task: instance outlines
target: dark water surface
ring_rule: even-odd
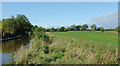
[[[2,64],[5,64],[9,62],[10,60],[10,54],[14,52],[14,53],[18,50],[20,50],[18,49],[22,47],[20,46],[29,46],[30,42],[30,38],[26,37],[22,38],[13,40],[9,40],[9,41],[2,42],[2,46],[1,44],[2,48],[2,52],[0,50],[0,53],[2,53],[2,60]]]

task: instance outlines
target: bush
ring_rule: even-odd
[[[114,31],[114,29],[105,29],[105,31]]]
[[[105,32],[103,31],[105,31],[103,27],[98,27],[97,31]]]
[[[83,31],[83,28],[81,26],[80,31]]]
[[[70,28],[65,28],[64,31],[70,31]]]
[[[104,32],[104,28],[99,29],[102,31],[100,32]]]
[[[45,45],[44,46],[43,50],[45,54],[48,54],[49,52],[49,48],[47,44]]]
[[[50,32],[54,32],[54,30],[50,30]]]
[[[86,31],[89,31],[88,27],[87,29],[86,27]]]
[[[116,29],[115,27],[115,31],[120,32],[120,27],[119,25]]]
[[[33,33],[35,38],[41,39],[45,41],[43,42],[49,43],[49,38],[45,33],[44,31],[40,30],[38,29],[39,28],[35,29]],[[51,40],[50,42],[52,43]]]
[[[59,58],[59,59],[64,55],[62,53],[54,52],[53,53],[49,55],[47,59],[51,61],[48,62],[55,61],[57,61],[55,60]]]

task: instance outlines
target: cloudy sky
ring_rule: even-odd
[[[17,14],[23,14],[27,16],[30,22],[34,25],[42,26],[47,27],[56,27],[65,26],[69,26],[73,24],[79,25],[88,24],[90,26],[91,24],[95,24],[100,27],[109,28],[113,28],[117,27],[118,23],[117,25],[118,18],[117,20],[118,3],[116,2],[3,2],[2,5],[2,17],[3,19],[11,17],[12,15],[15,16]]]
[[[96,24],[98,26],[106,28],[115,28],[118,24],[118,12],[112,12],[114,13],[109,13],[105,15],[101,16],[99,16],[92,18],[90,23],[92,24]]]

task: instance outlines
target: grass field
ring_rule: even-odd
[[[83,40],[90,40],[97,43],[109,44],[113,46],[118,47],[118,34],[113,32],[92,32],[78,31],[71,31],[67,32],[54,32],[53,34],[64,37],[68,37],[77,38]]]
[[[52,39],[52,43],[48,44],[47,44],[43,41],[37,38],[33,41],[30,47],[28,48],[20,47],[22,48],[18,51],[17,52],[16,61],[12,63],[15,64],[118,64],[118,49],[117,45],[118,41],[117,39],[118,35],[117,33],[109,32],[85,32],[75,31],[72,31],[68,32],[55,32],[51,33],[47,32],[46,34]]]

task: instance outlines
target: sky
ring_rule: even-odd
[[[12,15],[15,16],[17,15],[15,14],[21,14],[27,16],[31,24],[45,27],[49,28],[50,27],[59,27],[63,26],[67,27],[73,24],[79,25],[88,24],[90,28],[91,23],[92,24],[97,24],[95,25],[99,27],[110,28],[114,28],[118,26],[118,3],[116,2],[3,2],[2,5],[2,19],[10,18]]]

